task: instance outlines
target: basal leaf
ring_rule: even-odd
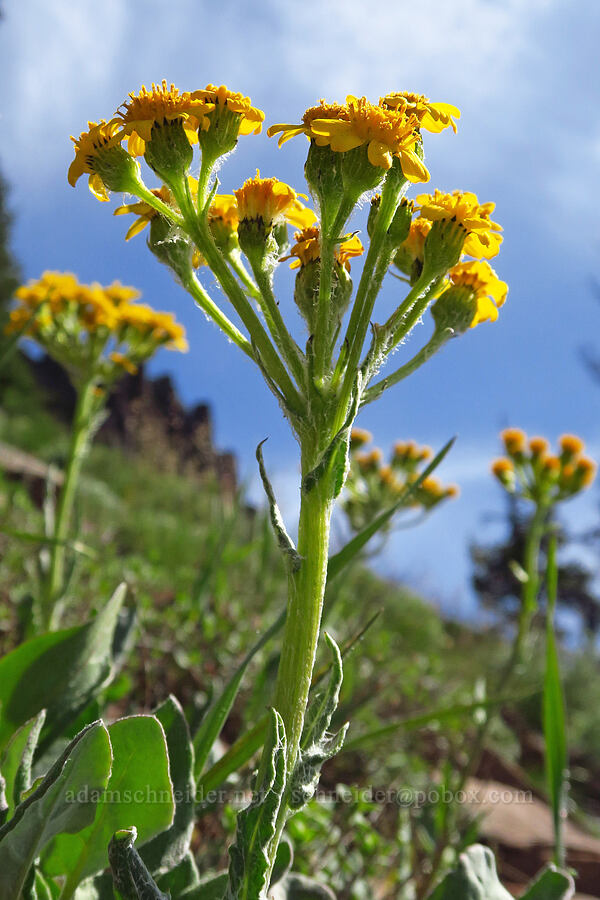
[[[17,807],[11,820],[0,829],[0,897],[12,898],[19,896],[34,860],[54,837],[61,834],[68,839],[87,827],[94,820],[97,799],[108,783],[112,760],[111,746],[107,730],[102,722],[98,722],[89,726],[74,739],[34,791]]]
[[[127,588],[122,584],[94,619],[82,626],[45,634],[24,643],[0,660],[0,751],[4,748],[16,729],[35,716],[43,709],[47,710],[46,723],[39,742],[46,747],[68,722],[75,718],[101,688],[110,681],[114,674],[113,653],[113,640]]]
[[[71,887],[107,867],[107,847],[114,833],[119,830],[136,827],[140,846],[171,826],[174,812],[173,793],[169,773],[166,739],[162,726],[154,716],[133,716],[116,721],[108,730],[113,752],[113,764],[111,776],[106,791],[97,805],[93,822],[77,834],[62,834],[55,838],[42,860],[44,872],[52,876],[67,875],[67,884]]]

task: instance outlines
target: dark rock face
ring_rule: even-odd
[[[226,495],[231,496],[236,492],[236,464],[233,454],[216,450],[213,440],[211,409],[203,403],[187,410],[182,404],[168,375],[150,380],[141,368],[135,375],[125,375],[115,386],[107,406],[108,415],[99,432],[96,440],[134,454],[140,454],[160,471],[175,473],[198,478],[203,481],[215,479]],[[49,410],[65,422],[69,422],[73,414],[75,402],[74,391],[63,368],[46,356],[29,362],[36,380],[47,397]]]

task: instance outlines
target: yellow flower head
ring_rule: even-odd
[[[144,201],[140,201],[130,204],[125,204],[115,209],[114,215],[118,215],[133,214],[137,217],[128,230],[125,237],[126,242],[138,234],[147,226],[158,213],[154,208]],[[152,189],[153,194],[168,205],[173,206],[175,202],[171,192],[165,185],[157,189]]]
[[[373,438],[372,434],[367,430],[355,427],[351,429],[350,442],[350,449],[353,450],[357,449],[371,442]]]
[[[505,446],[507,453],[511,456],[522,454],[526,445],[526,435],[524,431],[518,428],[507,428],[502,431],[500,436]]]
[[[359,98],[349,95],[342,114],[332,118],[314,118],[309,126],[319,145],[329,145],[334,152],[345,152],[366,144],[369,162],[374,166],[387,170],[391,168],[393,157],[399,158],[405,177],[412,182],[429,182],[429,172],[415,150],[420,138],[418,131],[418,120],[413,116],[407,116],[403,113],[373,105],[364,98]]]
[[[320,259],[321,245],[320,230],[318,226],[311,226],[295,234],[295,243],[290,250],[289,255],[282,257],[282,261],[296,257],[290,265],[292,269],[307,265],[309,263]],[[338,263],[349,271],[351,258],[361,256],[365,249],[357,235],[351,235],[339,243],[335,249],[335,257]]]
[[[260,134],[265,116],[264,112],[252,106],[251,100],[240,93],[229,91],[225,85],[217,86],[210,84],[203,90],[194,91],[191,95],[192,99],[207,105],[209,113],[202,121],[201,125],[204,132],[211,127],[212,118],[211,114],[213,110],[224,109],[240,115],[239,128],[239,135]]]
[[[194,97],[188,92],[181,93],[172,83],[170,88],[164,78],[160,86],[153,83],[149,91],[143,84],[138,94],[130,93],[129,98],[119,109],[114,120],[120,128],[121,138],[128,135],[128,152],[134,156],[142,156],[145,151],[145,143],[150,141],[152,126],[156,123],[181,119],[183,127],[191,144],[198,141],[197,133],[200,126],[204,126],[206,113],[212,108],[198,98]]]
[[[436,190],[433,195],[423,194],[416,198],[420,208],[420,217],[433,221],[452,218],[466,229],[467,237],[463,248],[465,254],[478,258],[482,257],[488,259],[497,255],[503,237],[499,234],[501,226],[489,219],[496,205],[491,202],[480,204],[476,195],[470,192],[455,191],[451,194]]]
[[[149,306],[142,304],[130,304],[120,310],[119,321],[120,326],[126,331],[130,329],[136,332],[144,339],[150,338],[156,345],[165,345],[169,348],[184,352],[189,348],[185,336],[185,329],[175,321],[174,316],[170,313],[156,311]]]
[[[393,92],[380,99],[379,103],[383,108],[401,111],[407,115],[414,115],[418,119],[419,127],[433,133],[438,133],[450,126],[456,134],[457,128],[454,119],[460,118],[460,112],[455,106],[445,103],[432,102],[425,96],[409,92]]]
[[[81,133],[79,138],[70,137],[75,145],[75,158],[68,169],[68,182],[73,187],[84,172],[89,174],[89,190],[101,201],[109,201],[108,192],[101,177],[96,171],[96,166],[98,155],[102,150],[120,145],[119,126],[115,121],[107,122],[102,120],[98,123],[88,122],[88,130]]]
[[[208,213],[210,223],[217,222],[230,231],[236,231],[239,223],[239,212],[236,197],[232,194],[215,194]]]
[[[340,104],[330,104],[321,98],[320,105],[306,109],[302,118],[302,122],[298,124],[276,124],[267,128],[267,135],[271,137],[277,134],[281,134],[277,144],[281,147],[287,140],[303,133],[309,140],[314,139],[318,145],[323,146],[328,142],[321,137],[313,134],[311,126],[314,119],[340,119],[347,118],[348,114],[345,106]]]
[[[544,437],[532,437],[529,441],[529,449],[532,457],[537,458],[544,456],[548,451],[549,447],[549,443]]]
[[[480,322],[495,321],[498,317],[498,308],[504,304],[508,290],[507,284],[499,279],[490,265],[485,261],[458,262],[449,272],[449,278],[454,285],[469,287],[474,292],[477,303],[477,310],[471,324],[472,329]]]
[[[298,199],[299,195],[288,185],[275,178],[263,179],[257,169],[257,175],[247,180],[242,187],[234,192],[237,203],[239,220],[261,220],[267,227],[285,221],[297,227],[304,227],[313,223],[316,219],[315,213],[306,207]]]
[[[570,434],[564,434],[559,439],[559,445],[564,456],[569,458],[577,456],[581,454],[585,448],[585,444],[578,436]]]

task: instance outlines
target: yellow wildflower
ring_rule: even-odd
[[[473,329],[479,322],[494,321],[498,318],[498,308],[504,304],[508,290],[508,285],[500,280],[490,265],[485,261],[460,262],[449,270],[449,278],[454,285],[470,287],[474,293],[477,303],[477,309],[471,325]]]
[[[128,135],[128,152],[134,156],[142,156],[145,151],[145,143],[150,140],[152,126],[156,123],[181,119],[184,130],[190,143],[196,143],[198,139],[197,133],[200,126],[205,123],[207,111],[211,108],[201,100],[192,96],[189,92],[180,93],[172,83],[170,89],[164,78],[160,86],[153,83],[149,91],[143,84],[137,96],[133,91],[129,95],[129,99],[118,109],[113,123],[117,123],[120,128],[121,139]]]
[[[109,201],[109,195],[102,179],[95,169],[98,155],[103,149],[119,146],[121,142],[118,125],[114,120],[109,122],[102,120],[98,123],[88,121],[88,131],[83,131],[78,139],[70,136],[75,145],[75,158],[68,169],[68,180],[70,185],[74,187],[79,178],[85,173],[89,174],[89,190],[101,201]]]
[[[564,455],[568,457],[572,457],[577,456],[582,453],[585,448],[585,444],[578,436],[570,434],[563,434],[559,439],[559,445]]]
[[[268,227],[284,220],[297,227],[305,227],[316,221],[316,214],[298,200],[299,195],[288,185],[275,178],[262,179],[258,170],[256,176],[247,180],[242,187],[234,191],[237,203],[239,220],[260,220]]]
[[[420,208],[420,217],[433,221],[452,218],[466,229],[467,235],[463,250],[465,254],[475,257],[491,258],[498,253],[502,237],[499,232],[503,229],[489,218],[496,205],[491,202],[480,204],[476,195],[471,192],[455,191],[451,194],[436,190],[433,195],[421,194],[416,198]]]
[[[507,428],[502,431],[500,436],[505,446],[507,452],[512,456],[521,454],[524,451],[526,443],[526,436],[525,432],[518,428]]]
[[[281,262],[296,256],[290,265],[292,269],[307,265],[310,262],[320,260],[321,247],[320,230],[318,226],[310,226],[295,234],[295,243],[290,250],[290,254],[282,258]],[[359,256],[364,252],[364,248],[357,235],[351,235],[339,243],[335,249],[335,255],[337,262],[349,271],[351,259]]]
[[[454,119],[460,118],[460,112],[455,106],[445,103],[433,102],[424,96],[409,92],[393,92],[380,99],[379,103],[383,108],[401,111],[407,115],[414,115],[418,119],[419,127],[433,133],[438,133],[450,126],[456,134],[457,128]]]
[[[532,437],[529,441],[529,450],[533,457],[543,457],[548,451],[549,447],[549,443],[544,437]]]
[[[348,113],[346,107],[340,104],[330,104],[321,98],[320,104],[306,110],[302,118],[302,122],[298,124],[276,124],[267,128],[267,135],[271,137],[277,134],[282,134],[277,143],[280,147],[288,140],[303,133],[309,140],[314,139],[319,146],[324,146],[328,143],[327,139],[313,133],[311,126],[314,119],[341,119],[348,118]]]
[[[123,354],[118,352],[112,352],[109,358],[118,366],[124,369],[128,373],[132,375],[136,374],[138,370],[138,366],[136,365]]]
[[[420,140],[417,129],[418,121],[415,116],[407,116],[403,113],[372,105],[364,98],[357,98],[350,95],[347,100],[343,116],[335,118],[317,118],[312,121],[310,126],[312,134],[321,139],[320,144],[328,144],[334,152],[345,152],[363,145],[367,145],[367,154],[370,163],[385,170],[391,168],[393,156],[399,158],[405,178],[413,182],[429,182],[429,173],[422,160],[417,154],[415,149]]]
[[[356,427],[351,429],[350,442],[350,449],[354,450],[371,442],[373,437],[370,431]]]
[[[265,116],[264,112],[252,106],[251,100],[240,93],[229,91],[225,85],[217,87],[209,83],[204,90],[196,90],[190,95],[194,101],[199,101],[207,106],[209,113],[202,121],[201,126],[203,131],[209,130],[212,119],[212,111],[219,108],[226,108],[229,112],[240,114],[239,135],[260,134]]]

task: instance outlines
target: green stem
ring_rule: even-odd
[[[251,344],[247,339],[228,318],[212,300],[193,272],[183,282],[184,286],[205,314],[214,321],[230,340],[238,346],[246,355],[255,360]]]
[[[321,387],[329,365],[332,348],[330,338],[331,313],[330,315],[333,272],[335,257],[335,248],[339,241],[342,230],[356,203],[356,199],[345,195],[342,199],[333,223],[329,224],[323,216],[320,253],[320,273],[316,328],[314,338],[315,380]]]
[[[302,390],[305,380],[305,359],[299,347],[292,337],[287,328],[274,295],[270,276],[259,263],[253,270],[260,291],[261,307],[271,334],[284,359],[290,368],[298,385]]]
[[[175,198],[184,216],[184,228],[190,236],[203,256],[246,328],[262,365],[269,378],[280,390],[290,412],[298,415],[302,413],[304,404],[276,350],[251,305],[243,289],[237,280],[214,242],[206,217],[199,220],[188,195],[187,182],[172,186]]]
[[[446,344],[452,335],[452,332],[443,331],[439,332],[436,330],[430,339],[413,358],[364,392],[361,407],[366,405],[379,398],[384,391],[403,380],[419,368]]]
[[[226,254],[226,258],[234,271],[237,275],[251,297],[256,300],[260,300],[261,295],[258,287],[245,267],[241,258],[239,250],[234,250]]]
[[[41,614],[41,624],[44,629],[51,630],[57,627],[60,616],[58,602],[64,588],[66,552],[73,507],[83,460],[85,455],[96,403],[95,391],[96,387],[94,379],[90,379],[78,389],[76,407],[74,415],[68,459],[64,479],[57,506],[52,546],[50,552],[50,563],[46,583],[42,593]]]
[[[406,180],[399,179],[396,175],[387,178],[382,189],[380,206],[360,280],[346,333],[346,340],[349,346],[345,376],[342,383],[338,419],[335,424],[336,429],[341,427],[345,419],[352,394],[361,353],[371,318],[374,304],[391,261],[394,249],[387,240],[388,229],[396,212],[399,201],[406,186]]]

